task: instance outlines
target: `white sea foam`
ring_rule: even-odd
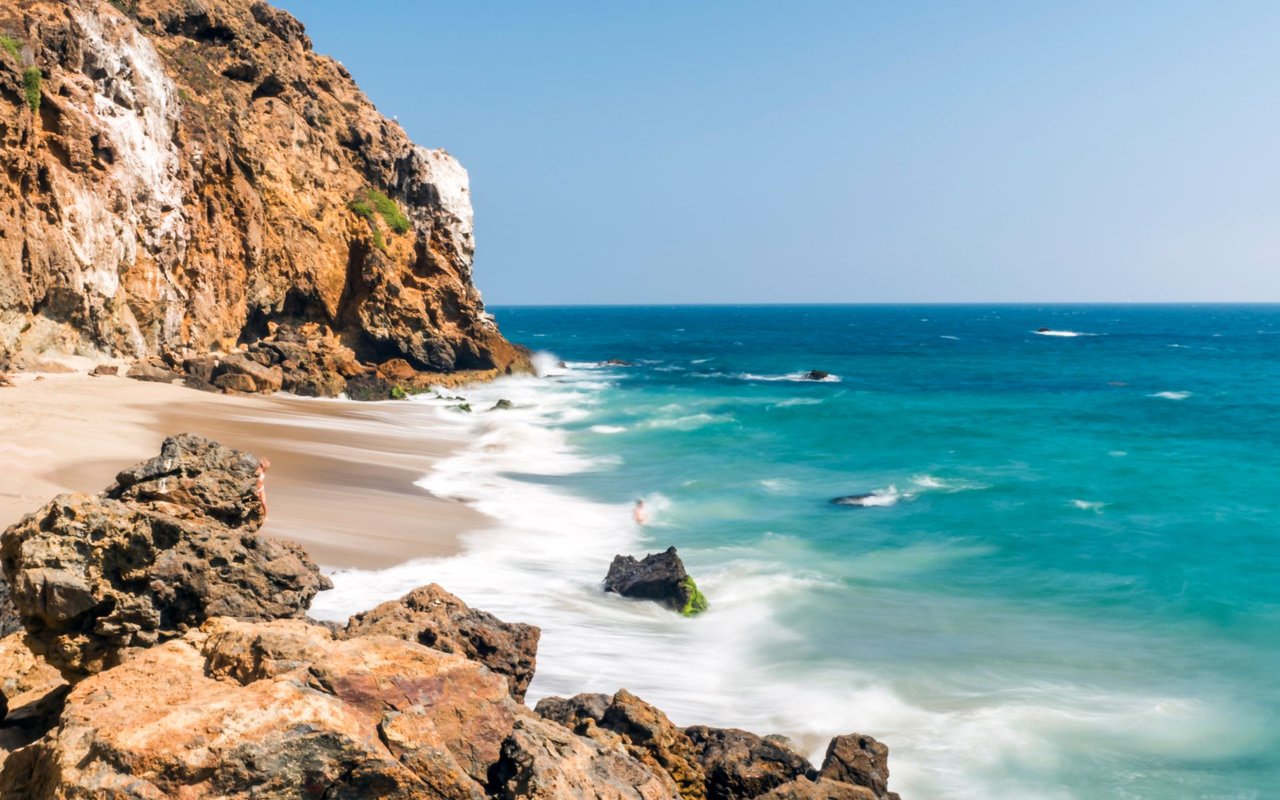
[[[809,371],[799,371],[780,375],[765,375],[743,372],[734,376],[742,380],[755,381],[782,381],[805,382],[822,382],[833,383],[842,381],[839,375],[829,374],[822,378],[818,379],[808,377]]]
[[[1076,509],[1099,512],[1108,504],[1100,501],[1093,501],[1078,499],[1073,499],[1071,503]]]
[[[660,417],[649,420],[642,425],[648,428],[669,428],[684,431],[692,430],[713,424],[722,424],[734,421],[734,416],[725,414],[698,413],[676,417]]]
[[[590,430],[595,433],[608,435],[622,433],[628,429],[624,426],[612,425],[606,425],[602,424],[591,426]]]
[[[1047,330],[1037,330],[1031,332],[1038,335],[1056,337],[1070,337],[1095,336],[1098,334],[1065,330]]]
[[[788,734],[814,759],[820,759],[829,736],[854,730],[870,731],[893,747],[893,788],[905,796],[997,800],[1069,797],[1043,785],[1044,770],[1056,770],[1071,742],[1098,739],[1156,754],[1174,751],[1199,754],[1229,732],[1233,743],[1258,734],[1246,711],[1174,697],[1125,695],[1076,685],[1018,684],[1011,679],[1004,694],[970,693],[916,686],[845,662],[796,664],[783,656],[797,635],[781,625],[774,613],[789,602],[838,585],[828,576],[805,573],[774,550],[803,544],[781,535],[710,551],[681,547],[681,554],[712,603],[706,615],[686,620],[657,606],[602,594],[598,586],[608,563],[616,553],[643,554],[681,543],[659,533],[670,502],[659,494],[645,496],[659,530],[637,527],[630,518],[630,500],[614,503],[586,500],[550,483],[519,480],[512,473],[555,476],[608,467],[609,462],[575,452],[567,435],[554,426],[571,410],[594,406],[600,389],[584,388],[585,370],[570,368],[564,382],[515,377],[461,390],[477,409],[505,397],[518,406],[498,414],[449,412],[446,402],[420,397],[402,406],[431,416],[433,425],[467,434],[471,446],[438,464],[419,484],[437,495],[463,499],[492,518],[492,526],[463,535],[464,552],[448,558],[415,561],[380,571],[346,570],[330,573],[336,587],[317,596],[311,614],[320,619],[339,620],[429,582],[439,582],[471,604],[507,619],[531,622],[542,628],[537,673],[529,692],[530,704],[545,696],[628,689],[664,709],[678,725],[701,723]],[[872,577],[925,571],[941,560],[982,556],[981,548],[956,542],[869,555],[862,560]],[[921,490],[944,491],[949,481],[924,474],[912,483]],[[901,495],[891,486],[874,494],[888,504]]]
[[[1187,399],[1193,393],[1186,391],[1161,391],[1150,395],[1148,397],[1165,399],[1178,401]]]
[[[950,335],[941,335],[939,338],[950,340],[959,340],[961,337]]]
[[[866,494],[854,495],[838,498],[834,502],[839,505],[870,507],[887,507],[895,505],[903,496],[893,485],[882,489],[878,489]]]
[[[920,491],[934,490],[949,493],[977,490],[988,488],[987,484],[960,479],[942,478],[929,474],[912,475],[911,481]]]
[[[821,405],[824,401],[819,398],[790,398],[771,405],[772,408],[779,408],[814,405]]]

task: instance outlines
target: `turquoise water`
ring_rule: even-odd
[[[575,446],[609,464],[558,480],[586,498],[623,504],[636,495],[659,495],[662,528],[647,534],[654,548],[676,543],[693,567],[708,569],[745,546],[813,584],[779,598],[774,617],[793,636],[759,656],[762,670],[793,676],[855,667],[887,686],[903,715],[940,712],[937,748],[951,748],[912,780],[916,798],[984,789],[999,797],[1280,797],[1280,307],[925,307],[498,308],[498,320],[509,338],[583,365],[618,357],[638,366],[597,371],[608,384],[587,417],[566,424]],[[895,744],[894,730],[914,725],[881,708],[851,725]],[[878,491],[892,506],[832,507],[833,496]],[[784,380],[810,368],[829,371],[839,382]],[[1091,335],[1055,336],[1032,333],[1041,328]]]
[[[817,758],[831,735],[859,730],[891,745],[892,785],[909,800],[1280,798],[1280,307],[915,307],[503,308],[495,312],[506,335],[539,351],[543,377],[518,377],[464,390],[475,414],[423,396],[413,401],[468,445],[418,481],[425,490],[474,505],[494,522],[466,535],[459,555],[372,572],[340,571],[312,612],[336,620],[434,579],[478,607],[543,627],[531,697],[626,688],[664,708],[680,724],[705,723],[784,733]],[[654,551],[675,544],[712,602],[707,614],[689,621],[653,606],[601,594],[600,581],[614,553]],[[655,516],[643,529],[631,523],[630,505],[642,495]],[[841,508],[828,502],[835,496],[869,493],[877,506]],[[510,411],[484,412],[500,397],[516,403]],[[811,368],[832,373],[826,382],[802,380]],[[635,366],[602,366],[613,357]]]

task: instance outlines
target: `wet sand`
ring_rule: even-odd
[[[114,377],[76,375],[18,376],[15,387],[0,388],[0,529],[7,527],[63,491],[96,493],[110,484],[118,470],[157,454],[164,437],[184,431],[206,436],[232,447],[251,451],[271,461],[267,479],[268,519],[262,533],[298,541],[323,567],[384,568],[410,559],[456,553],[460,533],[486,525],[488,518],[458,502],[436,498],[413,484],[435,461],[459,449],[466,441],[433,418],[430,410],[407,403],[359,403],[278,396],[268,397],[217,395],[175,386]]]

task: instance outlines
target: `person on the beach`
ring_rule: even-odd
[[[263,509],[263,520],[265,523],[267,512],[267,506],[265,496],[265,472],[270,466],[269,460],[264,457],[259,458],[260,464],[257,473],[256,493]]]
[[[633,518],[637,525],[646,525],[649,519],[649,515],[644,503],[643,499],[636,499],[633,511]]]

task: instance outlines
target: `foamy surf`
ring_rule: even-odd
[[[778,375],[757,374],[748,372],[739,373],[734,377],[746,381],[760,381],[771,382],[784,381],[814,383],[838,383],[842,381],[839,375],[827,374],[821,377],[813,377],[811,373],[806,370]]]
[[[1037,335],[1056,337],[1064,337],[1069,338],[1087,336],[1095,336],[1099,334],[1066,330],[1039,329],[1031,332]]]
[[[1177,401],[1184,400],[1191,396],[1192,393],[1188,391],[1162,391],[1147,395],[1150,397]]]

